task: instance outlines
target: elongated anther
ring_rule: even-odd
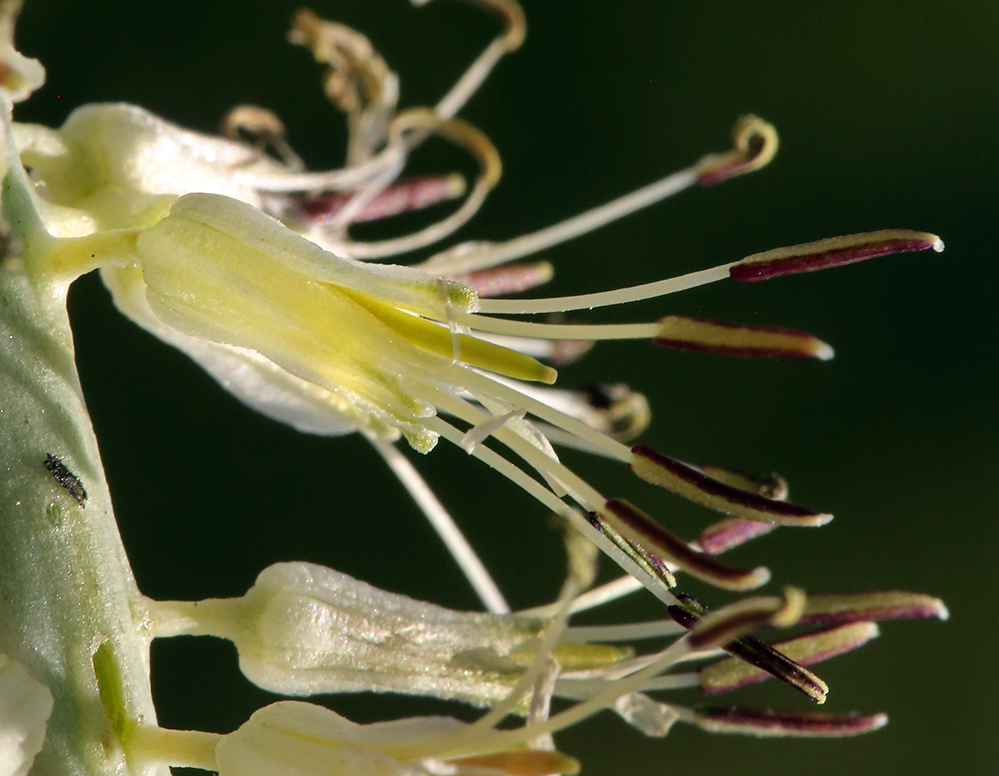
[[[592,512],[587,516],[590,523],[610,540],[616,546],[652,577],[660,582],[669,590],[676,587],[676,580],[666,561],[661,557],[637,543],[629,541],[604,521],[598,513]]]
[[[633,458],[630,463],[631,469],[642,479],[671,491],[695,503],[735,517],[785,525],[814,527],[824,525],[832,519],[832,514],[818,513],[787,502],[766,498],[756,493],[749,492],[709,477],[692,467],[663,455],[643,445],[632,447]]]
[[[733,129],[733,149],[726,153],[707,156],[694,167],[698,183],[703,186],[711,185],[741,174],[757,170],[769,163],[776,153],[779,144],[776,130],[773,125],[753,115],[747,115],[739,118]]]
[[[806,332],[782,327],[742,324],[694,317],[668,316],[660,320],[661,332],[652,340],[658,345],[671,348],[709,353],[715,355],[762,358],[816,358],[829,361],[834,355],[832,347]]]
[[[708,554],[717,555],[722,553],[772,531],[777,527],[776,523],[766,523],[754,520],[748,520],[737,518],[727,518],[711,525],[702,532],[697,542],[701,549]]]
[[[457,174],[437,176],[419,176],[402,180],[390,186],[374,197],[351,219],[351,223],[357,223],[378,220],[406,212],[422,209],[463,196],[466,189],[464,178]],[[298,206],[308,221],[323,224],[334,218],[353,197],[354,193],[336,193],[319,195],[301,199]]]
[[[835,738],[853,736],[873,731],[886,725],[888,720],[886,714],[864,715],[832,715],[816,713],[736,707],[703,709],[697,712],[696,724],[706,731],[714,733],[726,733],[750,735],[758,737],[792,737]]]
[[[909,230],[883,230],[873,232],[830,238],[754,254],[731,266],[729,272],[732,279],[738,282],[753,282],[780,276],[821,270],[889,254],[928,250],[943,251],[944,243],[937,235]]]
[[[793,624],[803,608],[805,594],[794,588],[785,588],[784,599],[762,597],[745,600],[709,613],[695,600],[683,594],[677,594],[678,605],[667,606],[667,612],[674,621],[693,632],[688,638],[690,643],[702,646],[716,644],[738,659],[771,675],[801,692],[819,705],[825,702],[829,689],[822,679],[772,646],[749,635],[739,635],[761,626],[784,626]]]
[[[519,293],[526,291],[549,282],[554,275],[554,267],[547,260],[537,262],[525,262],[496,267],[450,277],[474,289],[480,298],[486,298]]]
[[[859,622],[835,627],[773,643],[772,647],[800,665],[810,665],[852,650],[861,646],[877,636],[879,632],[877,624],[869,622]],[[770,678],[771,674],[763,669],[734,657],[727,657],[701,667],[698,672],[701,690],[708,695],[726,692]]]
[[[786,627],[795,624],[803,610],[805,599],[803,592],[794,587],[786,587],[783,598],[771,597],[759,597],[746,599],[700,616],[692,627],[690,641],[693,646],[724,645],[762,626]]]
[[[803,624],[826,624],[895,619],[909,619],[935,617],[942,620],[949,619],[948,609],[940,599],[923,594],[898,591],[846,594],[823,594],[809,597],[801,620]]]
[[[751,571],[746,571],[724,564],[709,556],[690,547],[686,541],[666,529],[650,517],[625,501],[608,499],[599,514],[600,518],[623,537],[669,562],[673,562],[691,575],[727,590],[750,590],[761,586],[769,580],[770,574],[766,568],[759,567]]]
[[[447,764],[456,767],[458,773],[469,772],[480,770],[517,776],[544,776],[548,774],[560,774],[564,776],[573,776],[581,771],[581,765],[577,760],[558,751],[550,751],[525,749],[517,751],[500,752],[492,754],[460,758],[449,760]]]

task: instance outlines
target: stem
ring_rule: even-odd
[[[0,651],[18,661],[52,692],[55,703],[43,748],[31,772],[67,776],[123,776],[128,773],[167,776],[166,768],[136,767],[127,762],[120,735],[131,721],[156,722],[148,680],[148,641],[140,636],[131,608],[141,599],[119,536],[94,434],[83,402],[73,358],[72,338],[65,306],[66,286],[36,286],[9,265],[0,265],[0,465],[0,585]],[[79,479],[88,494],[83,507],[43,466],[50,452]]]

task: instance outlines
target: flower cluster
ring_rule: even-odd
[[[451,90],[432,108],[398,110],[399,79],[364,35],[301,10],[290,36],[325,66],[324,93],[347,116],[347,165],[337,170],[308,172],[270,111],[242,105],[225,118],[222,137],[190,132],[131,104],[85,105],[57,129],[14,122],[10,103],[25,98],[45,79],[41,66],[12,47],[17,1],[0,4],[0,101],[6,173],[1,204],[12,247],[0,269],[6,293],[27,311],[15,326],[53,337],[51,352],[72,356],[65,313],[66,288],[78,277],[97,268],[121,313],[189,356],[247,406],[302,431],[320,435],[363,434],[410,491],[478,593],[488,613],[457,612],[382,591],[320,565],[288,562],[265,569],[245,597],[194,602],[154,601],[139,595],[113,527],[81,521],[70,558],[65,543],[39,541],[38,566],[111,567],[117,588],[90,602],[84,589],[48,604],[12,606],[13,633],[44,633],[63,658],[26,656],[24,643],[0,660],[0,748],[11,774],[26,773],[36,757],[74,773],[157,772],[170,765],[214,769],[225,775],[341,773],[573,774],[579,763],[555,749],[552,734],[607,708],[647,735],[664,736],[675,722],[759,736],[846,736],[881,727],[885,715],[840,716],[739,708],[694,708],[653,699],[649,694],[696,686],[711,696],[774,676],[822,704],[828,687],[805,666],[862,645],[878,634],[878,619],[947,615],[937,599],[902,592],[807,596],[790,587],[779,597],[754,597],[710,611],[674,588],[683,573],[730,591],[754,590],[770,580],[767,568],[736,569],[716,555],[780,526],[821,526],[833,516],[788,502],[786,483],[775,477],[759,480],[715,466],[694,466],[632,441],[649,420],[645,397],[617,384],[577,392],[551,388],[561,367],[604,340],[645,339],[657,345],[737,357],[830,359],[832,348],[805,331],[671,315],[632,324],[549,323],[526,318],[622,305],[718,281],[751,282],[833,267],[881,255],[943,248],[935,234],[891,229],[779,248],[672,279],[571,297],[502,299],[550,280],[551,264],[521,260],[693,186],[709,186],[765,166],[777,150],[776,130],[760,118],[746,115],[734,126],[733,147],[577,217],[502,243],[463,242],[408,266],[372,263],[440,243],[468,221],[500,178],[501,160],[487,136],[456,115],[497,63],[524,39],[525,20],[515,0],[483,0],[504,26]],[[489,466],[564,520],[569,561],[568,580],[555,603],[513,615],[485,567],[395,442],[402,439],[422,454],[444,439]],[[318,705],[292,701],[270,704],[228,736],[158,728],[148,691],[148,642],[185,633],[231,639],[245,677],[264,689],[290,696],[367,691],[433,696],[489,709],[474,723],[424,717],[361,727]],[[638,477],[724,516],[695,542],[681,538],[629,501],[603,494],[559,461],[559,446],[583,449],[629,467]],[[645,587],[666,605],[667,620],[592,628],[569,626],[570,615]],[[469,152],[480,168],[470,188],[458,174],[402,178],[409,156],[435,136]],[[352,239],[351,225],[456,200],[453,212],[411,234],[372,243]],[[48,510],[95,514],[74,468],[102,484],[95,450],[82,446],[66,463],[49,453],[45,465],[75,501]],[[594,589],[596,547],[626,572],[619,580]],[[54,392],[43,347],[39,370],[20,383]],[[807,627],[774,644],[751,635],[751,630]],[[667,640],[661,650],[638,654],[636,641]],[[526,718],[516,729],[497,727],[511,713]],[[40,623],[74,621],[72,635]],[[568,709],[551,714],[552,697],[569,700]],[[81,402],[75,424],[89,433]]]

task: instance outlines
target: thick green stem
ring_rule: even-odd
[[[65,306],[66,286],[35,287],[12,261],[0,266],[0,485],[0,651],[20,662],[35,678],[51,690],[55,702],[44,745],[31,771],[32,776],[121,776],[128,774],[167,776],[166,768],[128,765],[121,742],[122,733],[140,723],[156,723],[148,681],[148,643],[131,612],[140,597],[119,536],[93,430],[83,402],[73,358],[72,338]],[[51,453],[79,480],[87,495],[85,501],[75,497],[44,464]]]

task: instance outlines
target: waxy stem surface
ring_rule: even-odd
[[[140,637],[131,610],[140,597],[118,532],[93,430],[83,400],[73,357],[72,337],[65,305],[66,286],[36,286],[10,261],[0,267],[0,566],[0,651],[22,664],[35,679],[49,688],[55,700],[43,748],[35,760],[31,776],[167,776],[167,769],[127,761],[124,741],[137,722],[156,723],[148,679],[148,640]],[[44,464],[51,453],[79,480],[88,495],[82,505]]]

